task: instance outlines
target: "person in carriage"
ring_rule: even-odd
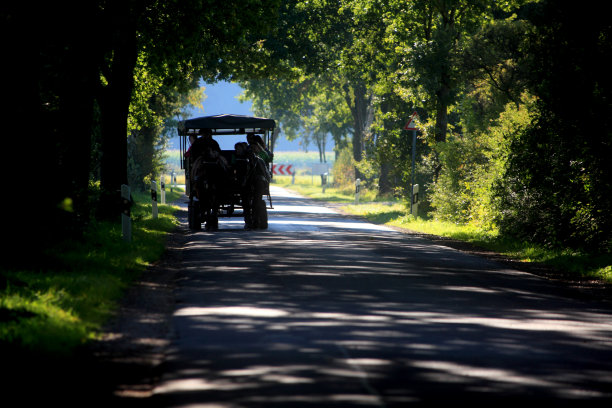
[[[218,212],[220,199],[225,192],[224,189],[227,185],[228,173],[228,165],[226,160],[221,154],[221,150],[218,142],[213,139],[211,131],[206,131],[203,136],[194,140],[189,150],[188,158],[191,164],[191,192],[197,201],[205,216],[206,226],[206,230],[214,230],[218,229]]]
[[[268,228],[267,219],[259,215],[265,213],[265,202],[263,199],[264,194],[268,194],[271,176],[268,165],[273,159],[273,155],[265,146],[261,137],[255,134],[249,133],[247,135],[249,158],[251,162],[248,180],[250,189],[249,196],[250,200],[249,207],[251,224],[244,227],[248,229],[264,229]]]
[[[266,164],[270,164],[273,160],[273,154],[267,149],[263,140],[259,135],[252,133],[247,133],[247,141],[250,147],[254,154],[261,158]]]
[[[274,119],[224,114],[189,119],[178,123],[178,130],[185,159],[180,166],[186,170],[186,182],[188,186],[189,204],[188,211],[189,229],[200,230],[203,222],[207,221],[207,228],[217,225],[216,217],[221,216],[232,216],[236,204],[243,204],[245,209],[244,214],[246,228],[267,228],[268,220],[267,206],[262,196],[267,195],[271,208],[272,203],[269,187],[272,153],[265,147],[269,140],[269,134],[276,127]],[[248,142],[235,147],[235,151],[221,150],[218,143],[212,139],[212,135],[220,136],[247,134]],[[191,142],[187,151],[186,141],[187,136]],[[241,163],[242,170],[236,168],[237,163]],[[237,183],[237,178],[242,178],[244,182]],[[194,138],[193,135],[204,135],[200,138]]]

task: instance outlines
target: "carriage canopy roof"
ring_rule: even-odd
[[[209,129],[215,131],[214,133],[224,133],[233,134],[251,131],[259,133],[265,131],[275,129],[275,121],[272,119],[229,114],[223,114],[221,115],[207,116],[185,120],[180,122],[178,128],[179,135],[186,135],[189,133],[200,133],[199,130],[204,129]]]

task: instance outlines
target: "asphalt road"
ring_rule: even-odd
[[[267,231],[243,231],[240,218],[220,219],[220,231],[191,233],[181,251],[182,263],[177,287],[172,341],[150,406],[235,408],[248,407],[384,407],[470,405],[604,406],[612,402],[612,309],[609,303],[581,298],[571,290],[541,278],[401,232],[356,220],[274,187],[272,192],[274,209],[269,211],[270,225]]]

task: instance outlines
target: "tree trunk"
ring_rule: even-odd
[[[326,163],[326,157],[325,153],[326,147],[327,134],[323,134],[315,133],[313,136],[316,143],[319,154],[320,163]]]
[[[80,224],[88,214],[88,190],[91,162],[91,135],[93,127],[94,101],[96,88],[99,81],[99,71],[103,58],[99,41],[97,42],[96,26],[94,24],[94,15],[83,19],[83,24],[75,35],[76,41],[71,46],[67,53],[65,62],[61,88],[62,94],[60,127],[62,148],[60,154],[60,189],[63,196],[59,199],[70,198],[73,202],[73,212]]]
[[[443,73],[441,76],[441,82],[440,87],[436,93],[437,104],[436,111],[435,140],[437,142],[442,142],[446,141],[446,137],[448,126],[448,108],[451,91],[449,74]]]
[[[117,17],[121,21],[114,34],[116,39],[113,49],[114,53],[109,75],[107,78],[108,84],[103,94],[101,103],[102,129],[101,189],[102,195],[100,206],[100,217],[112,219],[120,216],[120,189],[122,184],[128,184],[127,167],[127,121],[134,82],[133,75],[137,57],[136,28],[126,17]]]
[[[450,76],[448,72],[443,72],[440,77],[440,87],[436,93],[437,104],[436,109],[435,140],[436,143],[441,143],[446,141],[448,126],[448,107],[450,103],[451,93]],[[437,181],[442,168],[442,165],[439,160],[437,151],[434,157],[435,164],[434,165],[434,182]]]
[[[351,87],[347,84],[343,85],[345,99],[353,117],[353,125],[354,129],[353,136],[353,157],[356,162],[360,162],[363,157],[365,133],[371,124],[372,117],[371,112],[371,95],[368,94],[365,84],[358,84]],[[355,178],[362,178],[361,172],[355,167]]]
[[[380,166],[379,187],[378,185],[379,195],[385,195],[393,193],[393,186],[389,178],[392,168],[392,164],[388,162],[383,162]]]

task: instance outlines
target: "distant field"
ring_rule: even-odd
[[[165,152],[166,160],[166,164],[171,168],[176,168],[180,169],[180,150],[176,149],[177,150],[168,150]]]
[[[319,154],[315,151],[306,152],[300,151],[288,151],[284,152],[274,152],[274,164],[291,164],[295,170],[300,170],[305,171],[310,169],[312,165],[319,163]],[[175,170],[177,173],[180,172],[180,150],[168,150],[166,153],[167,160],[166,161],[169,171]],[[335,158],[335,152],[327,152],[326,155],[327,162],[331,168]]]
[[[292,151],[286,152],[274,152],[274,163],[279,164],[291,164],[296,169],[302,169],[304,170],[310,168],[314,164],[320,163],[318,152],[314,152]],[[334,152],[327,152],[326,155],[327,163],[332,167],[335,157]]]

